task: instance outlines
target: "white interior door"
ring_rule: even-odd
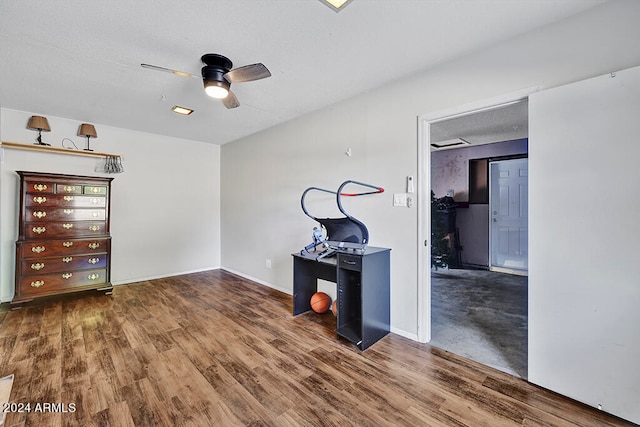
[[[490,268],[494,270],[525,274],[528,268],[528,158],[490,162]]]

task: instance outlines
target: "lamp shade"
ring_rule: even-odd
[[[78,132],[78,136],[84,136],[88,138],[97,138],[97,134],[94,125],[85,123],[81,124]]]
[[[33,116],[29,119],[28,123],[27,128],[32,130],[36,130],[48,132],[50,131],[50,129],[47,118],[40,116]]]

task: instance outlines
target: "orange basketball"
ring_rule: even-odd
[[[331,299],[327,293],[321,292],[317,292],[312,295],[310,302],[311,307],[315,312],[320,313],[324,313],[328,311],[331,304]]]
[[[338,312],[337,303],[337,298],[333,303],[331,309],[332,309],[332,313],[337,317]]]

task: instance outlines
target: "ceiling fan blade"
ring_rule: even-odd
[[[224,106],[228,109],[236,108],[240,106],[240,104],[237,98],[234,93],[229,90],[229,92],[227,96],[221,100]]]
[[[261,63],[254,64],[236,68],[224,74],[224,78],[229,82],[234,83],[252,81],[270,77],[271,75],[270,71]]]
[[[200,76],[196,76],[189,73],[184,72],[170,69],[167,68],[143,63],[144,64],[140,64],[143,68],[170,73],[181,76],[186,77],[195,77],[200,78]]]

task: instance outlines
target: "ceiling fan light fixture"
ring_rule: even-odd
[[[219,99],[223,99],[227,97],[229,93],[229,83],[225,81],[208,80],[204,82],[205,91],[207,95],[213,98]]]
[[[337,12],[338,12],[345,8],[352,0],[320,0],[321,2],[329,7],[333,10]]]

